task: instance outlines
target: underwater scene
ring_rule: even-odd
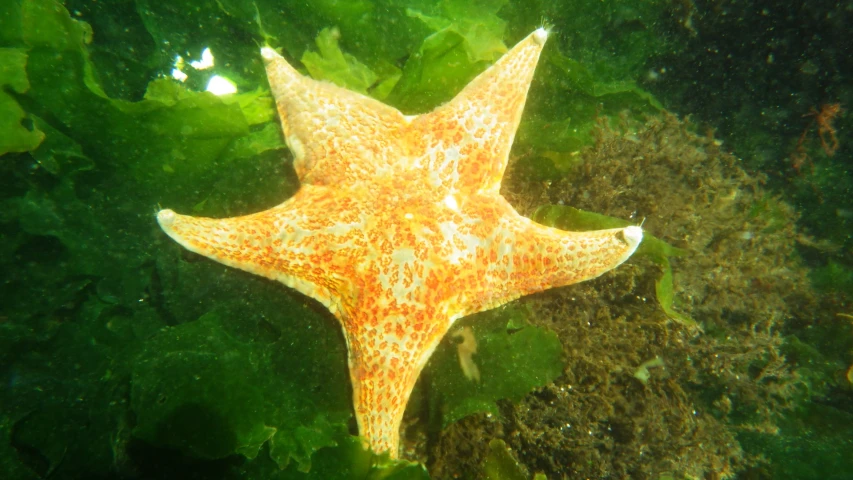
[[[853,114],[853,3],[707,0],[1,0],[0,5],[0,367],[0,479],[488,479],[744,479],[853,479]]]

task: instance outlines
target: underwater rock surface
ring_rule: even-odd
[[[747,174],[734,156],[723,151],[714,139],[693,134],[689,125],[666,113],[641,123],[625,118],[614,128],[604,119],[594,133],[595,145],[581,151],[564,180],[546,182],[525,180],[525,158],[516,161],[503,192],[515,205],[528,205],[529,211],[542,204],[563,204],[620,218],[645,219],[644,230],[690,253],[672,259],[677,309],[702,325],[702,329],[670,319],[656,301],[655,284],[661,269],[651,258],[640,255],[628,267],[587,284],[539,294],[526,301],[535,323],[556,331],[564,347],[566,367],[553,384],[529,394],[519,404],[501,403],[501,416],[480,415],[463,420],[445,430],[432,452],[431,472],[438,477],[471,474],[488,451],[481,438],[503,438],[529,470],[560,478],[656,478],[665,472],[701,478],[712,474],[724,478],[756,465],[757,460],[745,454],[737,439],[740,431],[776,432],[776,417],[790,408],[803,386],[792,365],[785,362],[781,332],[786,322],[803,320],[817,307],[804,267],[794,254],[798,234],[794,209],[764,190],[761,177]],[[648,381],[637,379],[638,367],[658,357],[663,365],[648,368]],[[462,463],[455,452],[465,450]]]

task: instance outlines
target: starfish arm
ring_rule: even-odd
[[[400,429],[407,404],[420,373],[453,322],[442,311],[428,306],[415,307],[397,303],[380,295],[363,299],[361,307],[353,317],[344,320],[344,329],[347,340],[349,367],[353,390],[353,404],[360,435],[365,439],[366,445],[376,452],[387,452],[395,459],[399,452]],[[377,315],[373,313],[377,303],[390,304]]]
[[[399,140],[409,121],[398,110],[365,96],[336,86],[328,82],[317,81],[300,74],[282,57],[271,48],[265,47],[261,51],[272,92],[275,99],[286,142],[294,156],[294,167],[302,183],[333,185],[364,180],[377,173],[392,168],[399,159]]]
[[[496,307],[519,297],[553,288],[577,283],[597,277],[621,264],[632,255],[642,240],[642,230],[639,226],[594,231],[578,232],[565,231],[541,225],[519,215],[513,211],[511,215],[503,212],[501,221],[484,236],[483,249],[476,255],[483,265],[478,272],[467,279],[461,279],[462,283],[477,284],[479,288],[469,289],[458,304],[465,309],[460,313],[466,315]],[[502,208],[499,202],[499,210],[512,208],[507,204]]]
[[[565,286],[595,278],[619,266],[632,255],[642,240],[642,229],[638,226],[594,231],[580,232],[564,231],[536,224],[531,221],[528,233],[530,241],[525,241],[514,246],[511,262],[518,265],[510,275],[510,283],[507,289],[516,291],[511,295],[518,297],[556,287]]]
[[[400,430],[406,407],[419,375],[441,338],[437,338],[431,345],[422,347],[417,341],[418,347],[392,349],[388,347],[382,349],[378,346],[388,342],[383,334],[375,335],[367,334],[355,335],[351,329],[348,333],[348,349],[349,367],[353,390],[353,405],[360,435],[374,452],[388,452],[393,459],[399,455]],[[387,322],[388,326],[396,322]]]
[[[337,315],[345,307],[341,302],[353,294],[352,273],[348,263],[361,255],[357,214],[348,215],[346,202],[332,197],[326,187],[309,187],[301,188],[294,197],[271,209],[246,216],[218,219],[180,215],[171,210],[161,210],[157,215],[159,226],[173,239],[188,250],[208,257],[220,263],[277,281],[319,301]]]
[[[434,179],[433,184],[449,185],[463,192],[477,192],[498,193],[512,143],[521,117],[527,94],[539,56],[547,38],[547,32],[540,28],[521,41],[493,65],[473,80],[449,103],[412,121],[409,135],[420,140],[420,146],[414,155],[417,159],[415,165],[430,172]]]

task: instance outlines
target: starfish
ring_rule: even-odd
[[[319,301],[340,321],[347,345],[354,409],[361,438],[371,449],[398,457],[401,421],[416,379],[444,335],[458,318],[505,304],[523,295],[594,278],[624,262],[635,250],[643,237],[639,226],[588,232],[570,232],[542,226],[518,214],[499,193],[511,146],[547,32],[540,27],[467,85],[452,101],[427,114],[410,117],[376,100],[300,74],[270,47],[261,50],[284,133],[301,186],[286,202],[260,213],[223,219],[184,216],[167,209],[156,215],[161,228],[184,248],[230,266],[272,279]]]

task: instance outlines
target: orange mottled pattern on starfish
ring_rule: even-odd
[[[394,166],[403,153],[400,142],[408,122],[400,112],[375,100],[322,81],[316,81],[301,75],[281,57],[270,50],[267,59],[267,72],[286,141],[294,157],[294,167],[301,182],[309,184],[335,185],[360,181]]]
[[[379,102],[325,82],[303,77],[280,56],[271,54],[267,67],[286,141],[293,153],[296,172],[303,183],[331,185],[362,181],[377,175],[422,174],[436,195],[450,189],[469,191],[489,190],[496,193],[499,189],[514,134],[520,120],[527,92],[542,46],[532,34],[470,84],[443,109],[410,120],[398,111]]]
[[[544,30],[536,31],[478,77],[452,101],[430,113],[412,119],[383,104],[326,83],[304,78],[271,49],[262,50],[282,124],[302,185],[297,193],[279,206],[252,215],[223,219],[195,218],[164,209],[157,216],[163,230],[184,247],[222,263],[281,282],[323,303],[340,321],[347,344],[354,410],[360,433],[373,450],[397,455],[402,417],[418,376],[442,338],[457,318],[498,306],[527,294],[592,278],[622,263],[634,252],[643,235],[639,227],[589,232],[568,232],[542,226],[517,214],[498,191],[533,72],[546,36]]]
[[[421,137],[423,151],[413,152],[415,166],[423,169],[431,175],[435,184],[468,192],[487,191],[493,193],[498,193],[516,129],[520,121],[527,93],[542,47],[538,39],[532,34],[521,42],[489,69],[475,79],[450,102],[442,108],[413,120],[409,137]]]
[[[345,323],[350,353],[350,372],[353,385],[353,401],[361,435],[371,440],[371,447],[378,451],[393,451],[399,443],[399,427],[412,390],[419,374],[432,352],[440,341],[445,332],[440,323],[433,321],[437,316],[424,312],[406,316],[403,308],[392,314],[390,308],[386,310],[381,320],[377,322],[375,317],[356,319]]]

